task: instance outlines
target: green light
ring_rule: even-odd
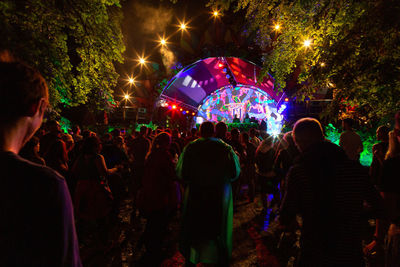
[[[363,145],[364,149],[361,154],[360,157],[360,163],[364,166],[370,166],[372,161],[373,154],[372,153],[372,147],[376,141],[375,142],[375,137],[373,133],[356,132],[361,136],[361,138],[363,141]],[[335,127],[331,124],[327,124],[329,125],[325,127],[325,130],[326,138],[332,142],[338,145],[339,145],[340,138],[341,132]]]
[[[61,128],[64,133],[68,133],[68,130],[72,128],[71,126],[71,122],[66,118],[65,117],[61,117],[59,124],[60,123]]]

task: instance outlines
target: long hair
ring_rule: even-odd
[[[398,140],[398,138],[394,130],[389,133],[389,143],[388,150],[385,157],[386,160],[394,157],[399,154],[400,154],[400,144]]]
[[[171,143],[171,136],[169,133],[163,132],[162,132],[155,137],[152,143],[146,158],[147,160],[151,155],[151,154],[159,150],[165,149],[166,150],[168,149]]]

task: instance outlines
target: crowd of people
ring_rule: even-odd
[[[187,266],[194,266],[199,263],[229,267],[232,250],[233,218],[236,200],[244,195],[250,203],[259,198],[261,203],[260,213],[266,213],[271,210],[282,231],[301,229],[301,252],[296,266],[365,266],[365,257],[375,256],[377,266],[400,266],[400,174],[400,112],[396,113],[394,130],[382,125],[377,131],[377,143],[373,148],[373,161],[370,168],[362,167],[359,161],[363,147],[361,139],[353,129],[352,119],[343,120],[343,132],[338,146],[325,139],[323,128],[317,119],[303,118],[294,123],[293,131],[273,137],[265,131],[254,128],[241,132],[235,128],[229,131],[225,123],[206,122],[188,132],[159,127],[155,131],[144,126],[131,134],[115,129],[110,133],[97,133],[74,126],[69,133],[62,133],[58,121],[50,120],[41,127],[43,117],[48,106],[47,84],[37,71],[6,56],[0,64],[0,84],[1,96],[8,101],[1,106],[0,119],[0,159],[3,181],[1,196],[0,249],[0,261],[7,266],[41,265],[46,266],[81,266],[78,241],[86,235],[94,235],[106,246],[109,240],[109,229],[118,219],[118,211],[122,198],[131,198],[134,206],[130,219],[133,223],[139,216],[146,219],[146,226],[140,240],[146,252],[140,263],[146,266],[158,266],[166,256],[164,247],[170,219],[180,213],[179,251],[185,257]],[[366,223],[372,218],[377,220],[375,233],[368,238]]]

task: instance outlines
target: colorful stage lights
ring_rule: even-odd
[[[288,107],[284,104],[282,104],[279,109],[278,112],[280,114]]]
[[[186,115],[191,116],[189,115],[195,116],[196,113],[188,110],[186,110],[182,107],[181,107],[177,104],[172,103],[168,103],[168,102],[164,100],[160,100],[160,106],[165,108],[169,108],[167,109],[170,110],[174,112],[180,112],[183,114],[181,115]]]

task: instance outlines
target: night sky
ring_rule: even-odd
[[[204,0],[188,1],[181,0],[174,4],[167,0],[162,1],[158,0],[141,1],[137,0],[129,0],[122,3],[122,8],[124,16],[122,27],[126,49],[125,54],[125,63],[117,65],[117,70],[121,75],[116,94],[126,91],[126,77],[132,76],[139,80],[150,80],[153,87],[160,79],[160,73],[167,79],[172,78],[171,69],[178,61],[183,67],[206,56],[241,56],[258,63],[259,55],[247,56],[234,50],[249,51],[253,49],[245,40],[251,39],[242,37],[246,24],[243,12],[234,13],[229,11],[216,19],[212,16],[212,9],[205,5],[209,2]],[[134,91],[134,96],[146,97],[148,89],[138,87]],[[137,60],[142,54],[149,62],[146,68],[141,68]],[[162,50],[159,41],[161,36],[165,36],[168,42],[167,49]],[[183,32],[179,30],[179,25],[182,21],[186,22],[188,27],[187,31]],[[154,67],[159,68],[156,78],[151,72]],[[232,35],[235,42],[231,40]],[[207,42],[210,38],[212,41]]]
[[[203,22],[210,20],[210,9],[205,6],[208,1],[179,1],[175,5],[169,1],[150,0],[150,1],[129,0],[123,3],[123,9],[124,19],[122,23],[122,27],[126,49],[125,54],[126,59],[123,68],[124,71],[129,72],[134,71],[137,64],[136,60],[138,55],[143,55],[153,62],[162,64],[160,48],[158,41],[160,36],[165,36],[168,40],[170,49],[175,53],[176,47],[180,42],[181,34],[178,27],[180,21],[188,22],[188,30],[183,35],[198,34],[200,29],[198,25],[202,26]]]

